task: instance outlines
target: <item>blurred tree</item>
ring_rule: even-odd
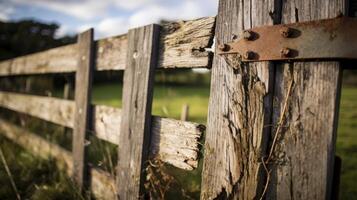
[[[75,42],[76,38],[73,36],[67,36],[60,38],[56,38],[55,35],[59,27],[60,26],[54,23],[48,24],[40,22],[33,20],[22,20],[24,21],[8,22],[4,22],[0,21],[0,60],[10,59],[11,58],[40,51]]]

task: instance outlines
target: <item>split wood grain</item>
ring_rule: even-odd
[[[151,135],[151,113],[153,94],[153,87],[155,70],[158,60],[158,48],[159,42],[160,26],[156,24],[129,30],[128,36],[127,61],[124,77],[123,86],[123,104],[118,151],[117,178],[117,188],[119,199],[138,199],[144,195],[143,186],[145,179],[145,169],[149,155],[149,151]]]
[[[284,115],[285,120],[279,125],[283,128],[278,133],[278,141],[275,149],[272,170],[270,189],[267,195],[267,199],[331,199],[331,184],[333,175],[334,157],[340,90],[341,75],[342,71],[341,65],[337,62],[332,61],[330,62],[303,62],[285,63],[277,66],[275,88],[274,96],[275,104],[273,116],[273,128],[272,133],[276,132],[280,116]],[[332,1],[318,0],[293,0],[291,1],[282,1],[282,18],[281,20],[282,24],[323,19],[336,17],[340,13],[345,11],[345,1],[341,0]],[[286,97],[290,95],[289,100],[287,103],[286,112],[283,114],[283,105]],[[290,84],[293,84],[290,94],[288,89]]]
[[[268,62],[252,63],[241,63],[238,56],[234,55],[225,57],[215,54],[212,69],[209,109],[205,146],[204,162],[202,180],[201,199],[259,199],[263,189],[265,176],[261,161],[265,154],[269,136],[272,107],[272,94],[274,71],[272,64]],[[236,37],[242,38],[242,30],[264,25],[272,25],[274,21],[269,14],[274,8],[274,0],[259,1],[251,0],[220,0],[215,32],[216,40],[216,45],[233,41]]]
[[[159,57],[158,68],[194,68],[209,67],[211,62],[212,55],[205,49],[211,46],[214,34],[213,30],[215,19],[214,17],[207,17],[188,21],[172,22],[164,24],[161,33],[159,49]],[[41,52],[20,57],[0,62],[0,76],[4,76],[28,74],[63,73],[69,73],[77,71],[78,44],[72,44],[65,46],[56,48]],[[125,70],[127,46],[127,34],[118,36],[102,39],[95,42],[96,70],[100,71],[105,70]]]
[[[0,134],[1,134],[33,154],[37,156],[41,157],[45,159],[52,158],[56,158],[56,164],[59,169],[64,170],[71,177],[73,170],[73,164],[71,152],[69,152],[61,147],[46,140],[27,130],[17,126],[5,120],[0,119]],[[89,168],[92,177],[90,185],[92,191],[96,199],[115,199],[116,197],[115,186],[114,188],[115,183],[114,178],[107,173],[101,170],[93,168]]]
[[[168,118],[162,118],[157,116],[153,116],[152,121],[152,134],[150,152],[152,156],[157,156],[163,161],[186,170],[192,170],[197,168],[200,147],[199,140],[202,136],[205,127],[197,123],[190,122],[186,122]],[[71,128],[73,128],[74,116],[74,110],[75,106],[74,101],[67,100],[51,97],[45,97],[5,92],[0,91],[0,106],[12,110],[23,113],[57,124]],[[102,105],[92,105],[91,109],[92,113],[91,129],[90,133],[101,139],[117,145],[119,144],[120,131],[121,117],[122,113],[121,109]]]
[[[85,190],[88,177],[88,174],[86,166],[86,152],[85,141],[87,137],[87,130],[89,130],[90,111],[92,80],[92,75],[94,67],[93,58],[94,54],[93,49],[93,29],[90,29],[78,35],[78,68],[76,72],[75,79],[75,99],[74,124],[72,138],[73,169],[73,178],[78,187]]]

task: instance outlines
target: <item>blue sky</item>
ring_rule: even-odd
[[[74,34],[91,27],[95,28],[95,38],[101,38],[121,34],[126,32],[130,28],[157,22],[161,19],[170,20],[183,20],[216,15],[218,0],[0,0],[0,20],[4,21],[17,20],[27,18],[31,18],[46,22],[53,22],[58,23],[61,27],[57,34],[58,36],[62,36],[66,34]]]

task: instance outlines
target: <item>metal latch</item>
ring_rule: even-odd
[[[357,18],[340,17],[338,18],[281,25],[265,26],[259,27],[244,31],[242,39],[234,42],[218,45],[218,54],[240,54],[243,61],[259,61],[282,60],[320,59],[357,59]]]

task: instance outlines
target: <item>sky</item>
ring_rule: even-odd
[[[218,8],[218,0],[0,0],[0,21],[11,21],[32,18],[44,22],[52,23],[53,22],[59,24],[60,28],[57,34],[57,38],[69,34],[75,34],[83,31],[89,28],[93,27],[95,31],[95,38],[102,38],[126,33],[128,29],[152,23],[158,23],[161,19],[168,20],[187,20],[202,17],[216,15]]]

